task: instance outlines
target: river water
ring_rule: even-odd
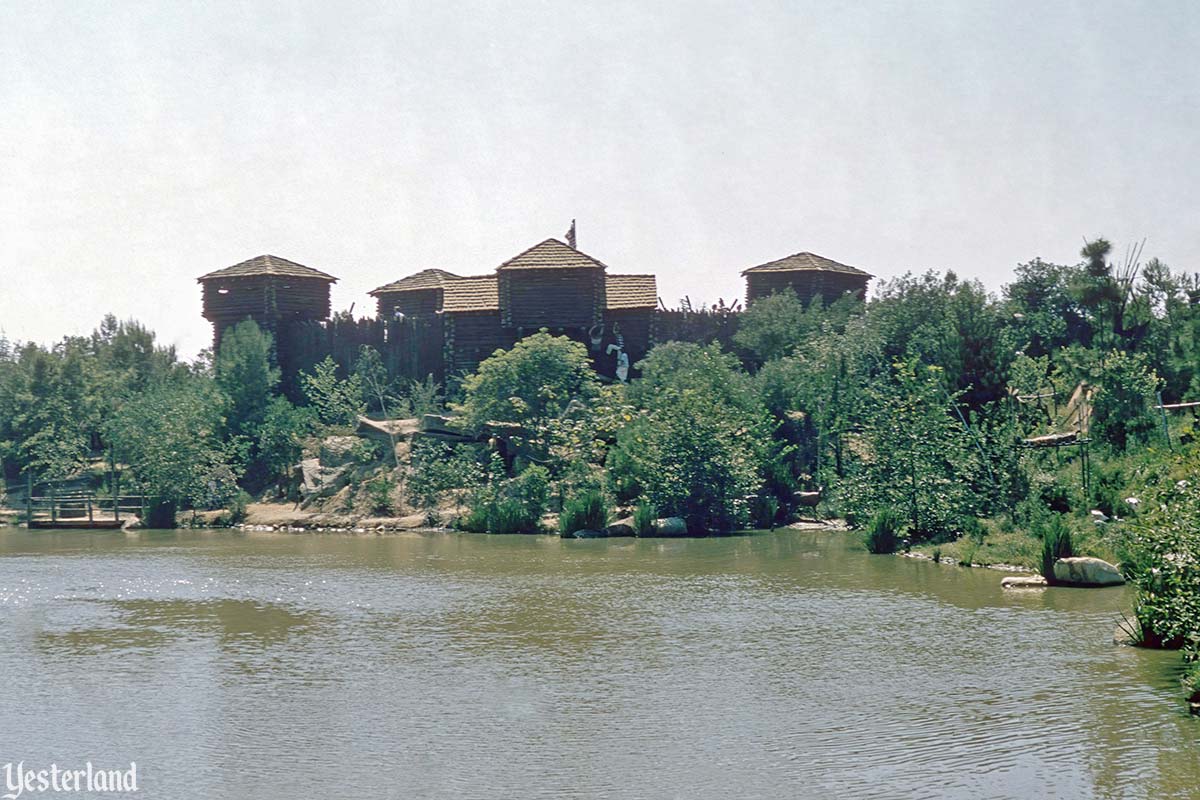
[[[24,760],[27,767],[138,766],[139,798],[643,798],[946,797],[1167,798],[1200,796],[1200,720],[1188,716],[1177,680],[1177,656],[1111,645],[1115,619],[1129,601],[1125,589],[1002,592],[999,573],[865,554],[847,534],[789,531],[708,540],[595,540],[444,534],[362,536],[211,531],[115,533],[3,531],[0,539],[0,765]]]

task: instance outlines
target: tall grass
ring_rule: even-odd
[[[900,533],[905,523],[904,516],[896,509],[892,507],[884,507],[875,512],[866,527],[864,542],[869,552],[876,554],[883,554],[894,553],[898,548],[900,541]]]
[[[559,520],[559,530],[562,535],[567,536],[581,530],[596,530],[601,531],[607,526],[609,519],[609,509],[602,492],[597,489],[586,489],[566,499]]]
[[[632,523],[636,536],[641,537],[647,537],[653,535],[655,522],[657,517],[657,511],[652,504],[646,501],[640,501],[633,511]]]
[[[1041,573],[1048,582],[1054,582],[1054,564],[1058,559],[1073,557],[1074,553],[1071,532],[1063,516],[1055,514],[1047,520],[1037,523],[1042,542]]]

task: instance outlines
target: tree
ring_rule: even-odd
[[[122,406],[121,411],[106,425],[105,434],[112,444],[116,461],[127,465],[133,487],[156,499],[160,503],[157,525],[173,525],[173,510],[179,507],[220,507],[236,493],[239,470],[230,462],[229,453],[220,440],[222,397],[211,380],[196,379],[167,381],[151,387]]]
[[[953,537],[964,517],[974,516],[984,496],[979,459],[969,433],[953,409],[956,398],[947,393],[941,368],[912,359],[894,364],[894,380],[871,387],[873,401],[869,415],[863,422],[859,446],[864,454],[848,478],[839,485],[839,499],[846,514],[857,521],[864,521],[887,506],[900,509],[909,521],[911,535],[918,539]]]
[[[318,423],[314,411],[307,407],[296,407],[284,397],[276,397],[269,403],[258,433],[257,446],[260,462],[270,480],[284,481],[293,467],[303,456],[303,441],[305,437],[312,435]]]
[[[279,382],[280,370],[272,365],[273,340],[271,334],[260,329],[254,321],[247,319],[224,332],[215,365],[216,384],[229,399],[228,424],[231,431],[236,434],[255,437],[267,411],[267,407]]]
[[[301,373],[301,382],[306,396],[322,422],[329,425],[351,426],[356,424],[359,415],[365,412],[365,407],[362,402],[362,384],[358,375],[352,375],[346,380],[338,379],[337,366],[332,357],[327,356],[322,361],[315,365],[313,373]]]
[[[564,336],[553,336],[543,330],[517,342],[510,351],[499,351],[481,363],[476,373],[467,377],[463,384],[465,392],[464,412],[468,424],[477,429],[488,422],[512,422],[534,427],[538,421],[562,415],[574,400],[587,406],[599,395],[599,382],[592,368],[585,346]]]
[[[615,475],[616,481],[637,484],[660,513],[684,518],[690,529],[697,531],[728,531],[745,525],[749,518],[749,498],[761,489],[763,469],[772,453],[771,424],[751,382],[733,357],[721,351],[719,346],[670,343],[656,348],[639,366],[644,378],[630,386],[630,396],[640,408],[640,414],[618,433],[618,443],[609,464],[629,471],[631,475]]]

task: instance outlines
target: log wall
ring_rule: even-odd
[[[562,269],[500,270],[499,277],[500,306],[503,310],[502,323],[507,327],[520,327],[535,330],[541,327],[589,327],[602,321],[605,305],[605,288],[604,273],[601,269],[572,268]]]
[[[788,271],[753,273],[747,274],[747,304],[761,297],[788,290],[794,291],[801,301],[806,305],[819,295],[827,305],[833,302],[849,291],[861,300],[865,300],[868,276],[845,273],[813,270],[809,271]]]

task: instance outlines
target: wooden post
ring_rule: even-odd
[[[33,517],[32,503],[33,499],[33,489],[34,485],[31,470],[27,474],[26,516],[27,518],[27,525],[31,525]]]
[[[55,489],[53,481],[50,484],[51,522],[57,522],[57,506]]]
[[[89,494],[86,498],[89,525],[93,524],[93,515],[92,496]]]
[[[120,520],[120,478],[115,469],[115,459],[113,465],[113,479],[112,488],[113,498],[114,518],[118,523]]]
[[[1158,406],[1161,415],[1164,435],[1168,448],[1168,449],[1172,449],[1172,447],[1169,430],[1168,419],[1166,414],[1166,410],[1163,404],[1163,400],[1161,390],[1157,394]]]

